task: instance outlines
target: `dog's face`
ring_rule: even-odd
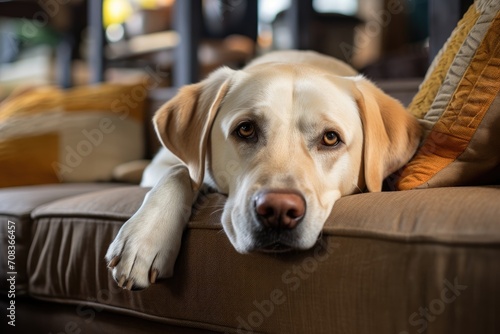
[[[380,191],[382,179],[400,167],[413,155],[418,143],[419,132],[417,122],[408,115],[400,104],[383,93],[362,77],[346,78],[326,74],[312,67],[282,64],[266,64],[244,71],[220,70],[200,84],[190,86],[162,108],[155,118],[157,130],[164,144],[188,166],[195,185],[200,185],[205,175],[220,192],[228,195],[222,218],[224,229],[236,250],[242,253],[258,250],[275,251],[310,248],[315,244],[336,200],[342,196],[356,192],[366,187],[371,191]]]
[[[271,68],[259,68],[249,73],[240,71],[239,77],[226,94],[213,125],[210,139],[209,170],[219,189],[228,195],[222,219],[223,226],[233,245],[240,252],[259,250],[305,249],[313,246],[336,200],[343,195],[355,192],[360,187],[359,172],[361,167],[363,143],[362,125],[357,105],[344,79],[326,76],[307,68],[298,70],[288,65],[281,65]],[[293,227],[287,226],[286,219],[293,221]],[[281,208],[282,202],[290,202],[285,208]],[[262,213],[257,210],[258,205],[263,205]],[[293,217],[293,210],[300,211]]]

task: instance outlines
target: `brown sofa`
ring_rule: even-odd
[[[239,254],[232,248],[219,223],[224,196],[212,194],[199,199],[185,235],[173,278],[160,281],[145,291],[133,292],[120,289],[109,275],[104,258],[107,247],[122,225],[138,208],[148,190],[135,185],[115,183],[67,184],[5,188],[0,190],[0,267],[1,307],[4,313],[1,322],[2,333],[205,333],[209,332],[318,333],[497,333],[500,329],[500,266],[500,186],[461,187],[359,194],[346,197],[337,202],[326,224],[318,245],[309,251],[278,254]],[[415,85],[406,83],[382,87],[397,97],[408,100]],[[8,263],[9,226],[15,226],[15,259]],[[8,324],[15,318],[15,327]]]

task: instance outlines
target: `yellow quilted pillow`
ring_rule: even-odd
[[[417,153],[402,171],[397,182],[397,188],[401,190],[421,188],[481,184],[497,184],[500,180],[500,2],[492,0],[481,0],[475,2],[469,9],[434,62],[419,92],[409,106],[409,111],[420,118],[424,131],[423,141]]]
[[[143,117],[146,95],[145,87],[134,85],[118,85],[104,84],[96,86],[80,87],[64,91],[54,87],[43,87],[30,89],[12,96],[0,104],[0,187],[66,182],[111,181],[113,168],[122,163],[143,158]]]

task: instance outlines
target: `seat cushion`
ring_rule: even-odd
[[[0,261],[0,291],[7,291],[7,272],[17,272],[16,283],[17,294],[26,292],[27,287],[26,264],[31,238],[32,221],[30,217],[32,211],[38,206],[55,200],[72,196],[84,193],[118,186],[118,184],[112,183],[83,183],[79,184],[61,184],[7,188],[0,189],[0,248],[1,252]],[[9,270],[7,260],[9,235],[8,230],[9,225],[14,226],[15,236],[15,266]]]
[[[37,298],[76,305],[74,310],[84,318],[91,314],[98,318],[102,309],[160,322],[217,331],[234,332],[302,333],[363,332],[386,333],[418,332],[435,333],[493,333],[500,325],[500,320],[497,316],[500,274],[498,259],[500,255],[500,207],[497,200],[500,194],[499,187],[442,188],[396,192],[359,194],[342,198],[335,205],[317,245],[308,251],[273,254],[258,253],[243,255],[236,252],[221,229],[220,216],[225,197],[219,194],[210,194],[199,200],[185,232],[179,258],[176,263],[173,277],[159,282],[146,290],[133,292],[120,289],[110,276],[104,258],[108,246],[122,225],[140,205],[148,189],[137,187],[125,187],[64,199],[39,207],[33,214],[35,221],[33,239],[28,261],[30,295]]]

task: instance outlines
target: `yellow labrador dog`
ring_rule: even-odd
[[[191,212],[191,206],[202,188],[208,186],[227,196],[222,218],[223,228],[234,248],[241,253],[256,251],[278,251],[313,248],[334,204],[340,197],[366,189],[374,192],[381,191],[383,179],[404,165],[413,156],[419,141],[420,129],[416,120],[408,114],[400,103],[387,95],[347,65],[335,59],[312,52],[284,51],[269,54],[257,59],[241,70],[218,69],[202,82],[182,88],[177,95],[158,110],[154,118],[155,129],[164,147],[145,171],[142,185],[154,186],[135,215],[125,223],[110,246],[106,256],[114,278],[120,286],[129,289],[145,288],[159,277],[170,277],[180,248],[181,237]]]

